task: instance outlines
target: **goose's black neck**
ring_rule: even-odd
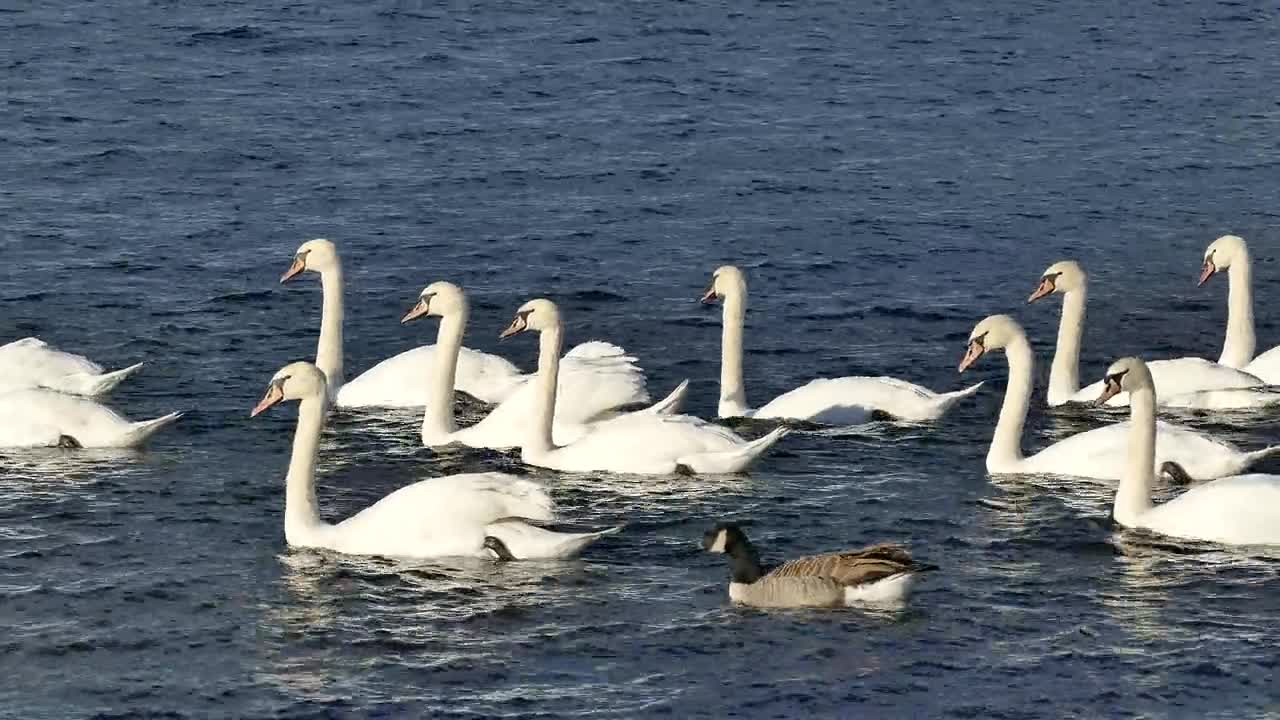
[[[735,543],[728,549],[727,553],[730,557],[732,582],[748,584],[753,583],[760,579],[764,574],[760,562],[758,553],[754,546],[743,537],[740,542]]]

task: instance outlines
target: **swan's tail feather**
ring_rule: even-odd
[[[488,524],[485,529],[485,533],[500,540],[514,559],[530,560],[541,559],[565,559],[574,557],[585,548],[602,537],[620,532],[621,526],[585,533],[568,533],[552,531],[528,523],[521,520],[509,519]]]
[[[1272,446],[1256,451],[1245,453],[1244,457],[1245,459],[1242,469],[1246,469],[1264,460],[1273,456],[1280,455],[1280,445]]]
[[[643,411],[658,415],[673,415],[678,414],[686,399],[689,386],[689,380],[685,379],[666,397],[648,407]]]
[[[134,374],[143,366],[141,362],[121,369],[96,375],[85,373],[67,376],[69,382],[77,394],[92,397],[102,396],[112,391],[125,380]]]
[[[984,380],[957,391],[939,394],[939,398],[944,408],[948,408],[957,401],[973,395],[985,384]]]
[[[767,435],[732,450],[703,453],[678,459],[677,464],[686,466],[694,472],[720,474],[742,472],[767,451],[780,439],[790,433],[790,428],[778,427]]]
[[[622,525],[603,530],[576,534],[564,533],[565,537],[561,542],[556,555],[557,558],[571,558],[576,556],[585,548],[605,536],[615,534],[621,531]]]
[[[118,444],[122,447],[139,447],[146,443],[155,433],[170,425],[183,416],[182,412],[173,412],[161,417],[149,420],[132,423],[131,428],[123,434]]]

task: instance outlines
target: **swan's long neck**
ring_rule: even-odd
[[[298,419],[286,481],[285,524],[285,536],[288,544],[298,546],[314,546],[314,537],[326,527],[319,514],[315,490],[315,473],[318,449],[326,408],[326,400],[321,397],[304,399],[300,404]]]
[[[1086,317],[1087,285],[1083,285],[1064,294],[1061,319],[1058,331],[1055,353],[1050,370],[1048,394],[1049,404],[1056,405],[1065,402],[1079,391],[1079,359],[1084,325]]]
[[[1118,487],[1113,512],[1116,521],[1125,526],[1135,525],[1138,517],[1152,508],[1151,493],[1155,455],[1156,424],[1155,417],[1155,390],[1149,386],[1130,392],[1130,403],[1131,421],[1127,465]]]
[[[535,380],[538,403],[535,421],[522,449],[522,455],[532,457],[549,452],[554,448],[552,437],[563,329],[559,323],[555,326],[541,331],[539,341],[540,348],[537,375]]]
[[[443,317],[438,330],[428,400],[423,419],[422,432],[424,443],[429,444],[455,432],[456,426],[454,411],[454,390],[458,360],[469,312],[465,307],[459,312],[452,313]]]
[[[748,412],[743,381],[743,335],[747,298],[745,290],[727,295],[723,299],[722,324],[722,357],[720,379],[720,394],[718,413],[719,417],[740,417]]]
[[[1008,365],[1008,378],[1005,395],[987,458],[987,468],[1004,467],[1022,461],[1021,440],[1033,387],[1034,357],[1026,337],[1016,337],[1005,349]]]
[[[1227,332],[1222,354],[1219,360],[1220,364],[1235,368],[1244,368],[1253,358],[1256,346],[1251,279],[1251,263],[1247,250],[1242,249],[1238,257],[1232,260],[1228,273],[1229,292]]]
[[[321,273],[322,294],[323,298],[320,335],[318,341],[315,364],[325,375],[329,384],[330,398],[334,395],[344,382],[343,373],[343,325],[344,321],[343,278],[342,267],[335,262],[335,266]]]

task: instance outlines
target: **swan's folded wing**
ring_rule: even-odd
[[[821,554],[790,560],[770,572],[766,577],[819,577],[830,578],[844,585],[855,585],[874,581],[910,570],[915,566],[908,551],[898,546],[884,544],[870,547],[860,550]]]
[[[60,350],[36,338],[26,338],[0,346],[0,367],[7,373],[32,374],[41,378],[54,378],[65,375],[80,373],[92,375],[102,373],[105,368],[85,357]]]
[[[506,518],[525,518],[530,520],[548,522],[554,519],[554,503],[542,484],[500,473],[474,473],[441,477],[423,481],[396,490],[365,510],[341,523],[350,532],[371,532],[378,528],[412,534],[458,526],[479,527]]]

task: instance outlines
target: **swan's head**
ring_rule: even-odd
[[[439,281],[431,284],[422,290],[416,303],[403,317],[401,322],[406,323],[425,316],[444,317],[467,311],[466,297],[460,287],[445,281]]]
[[[707,290],[701,298],[702,303],[713,303],[718,299],[730,297],[744,297],[746,292],[746,281],[744,273],[736,266],[724,265],[715,270],[710,284]]]
[[[1004,348],[1019,338],[1025,338],[1025,334],[1018,322],[1008,315],[992,315],[979,322],[974,328],[970,335],[967,350],[958,367],[959,372],[964,372],[988,351]]]
[[[280,279],[280,283],[285,283],[305,271],[319,272],[323,273],[338,266],[338,256],[335,244],[327,239],[315,239],[303,243],[297,250],[289,268]]]
[[[745,534],[738,525],[730,523],[721,523],[704,533],[702,545],[705,550],[714,553],[733,554],[736,549],[747,546],[749,542]]]
[[[299,361],[290,364],[279,370],[272,378],[262,399],[252,410],[251,417],[256,416],[273,406],[287,400],[302,400],[317,397],[324,397],[327,392],[327,382],[324,373],[311,362]]]
[[[1102,394],[1095,402],[1100,405],[1106,403],[1109,399],[1122,392],[1132,392],[1153,387],[1152,377],[1145,362],[1135,357],[1127,357],[1116,361],[1107,369],[1104,381],[1104,389]]]
[[[509,337],[516,334],[527,331],[536,331],[540,332],[560,326],[561,322],[558,308],[555,303],[547,299],[536,299],[527,302],[518,309],[512,322],[500,335],[500,339]]]
[[[1247,258],[1247,244],[1243,238],[1233,235],[1224,235],[1212,242],[1205,250],[1201,274],[1198,280],[1198,286],[1202,286],[1211,277],[1217,272],[1229,269],[1233,261],[1240,261]]]
[[[1042,275],[1037,288],[1029,297],[1027,302],[1030,303],[1054,293],[1065,293],[1085,287],[1087,283],[1087,275],[1077,261],[1066,260],[1055,263],[1047,268]]]

